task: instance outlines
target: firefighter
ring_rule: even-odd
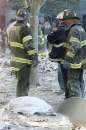
[[[64,51],[65,53],[64,47],[63,47],[66,35],[65,30],[65,28],[63,24],[59,19],[60,18],[56,18],[56,21],[55,19],[56,27],[55,25],[52,29],[52,31],[47,37],[47,39],[50,45],[51,43],[52,46],[51,53],[50,51],[49,56],[50,61],[57,62],[58,61],[59,62],[58,65],[58,80],[61,90],[57,93],[59,94],[63,94],[64,92],[64,82],[62,72],[64,70],[61,70],[61,66],[60,62],[61,60],[64,56]]]
[[[67,51],[64,58],[62,62],[62,66],[64,70],[65,67],[65,73],[63,73],[64,80],[65,86],[65,94],[66,98],[75,97],[84,97],[84,91],[85,87],[84,86],[83,75],[83,71],[86,65],[86,33],[84,29],[83,28],[80,23],[80,19],[76,14],[74,11],[70,10],[65,10],[61,13],[61,17],[62,23],[63,21],[66,26],[68,30],[69,28],[69,32],[68,34],[65,42],[64,47],[67,48]]]
[[[8,34],[8,38],[9,42],[12,55],[11,56],[11,67],[12,73],[15,73],[18,80],[17,85],[16,95],[19,97],[20,96],[28,96],[29,86],[29,81],[31,69],[32,64],[36,63],[37,58],[37,54],[36,51],[33,46],[32,41],[32,37],[31,30],[29,26],[27,26],[28,14],[28,12],[24,9],[22,8],[17,11],[16,17],[16,21],[13,25],[13,26],[10,27]]]

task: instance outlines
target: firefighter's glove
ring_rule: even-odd
[[[69,69],[70,67],[70,63],[68,61],[64,60],[63,65],[63,66],[65,69]]]
[[[33,57],[33,67],[34,67],[38,65],[38,57],[37,52]]]

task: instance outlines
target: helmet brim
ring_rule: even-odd
[[[62,17],[64,16],[64,12],[62,12],[58,14],[56,18],[60,20],[64,20],[71,19],[76,19],[80,20],[81,19],[77,16],[68,16]]]
[[[59,20],[61,20],[64,21],[62,20],[74,19],[80,20],[80,18],[78,17],[66,17],[62,19]]]
[[[16,20],[23,21],[24,19],[22,17],[16,16]]]

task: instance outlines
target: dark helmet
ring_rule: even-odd
[[[80,19],[76,14],[74,11],[70,10],[66,9],[68,10],[65,10],[57,15],[57,18],[61,20],[72,19],[78,19],[79,20]]]
[[[28,14],[27,10],[23,9],[19,9],[17,12],[16,16],[16,20],[21,21],[27,20],[28,18]]]

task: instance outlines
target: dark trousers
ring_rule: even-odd
[[[82,97],[82,99],[85,95],[84,92],[85,88],[83,78],[83,69],[78,69],[72,70],[74,69],[69,69],[68,72],[67,76],[68,74],[68,79],[67,86],[69,90],[70,97],[74,96],[75,97]]]
[[[18,72],[16,74],[18,81],[17,83],[16,94],[17,97],[24,96],[28,96],[29,87],[29,83],[31,68],[31,66],[27,66],[29,65],[25,66]]]
[[[61,66],[62,65],[58,64],[58,80],[60,88],[60,89],[64,91],[65,90],[64,87],[64,83],[63,76],[61,68]]]
[[[65,94],[65,98],[68,98],[73,96],[74,97],[84,97],[84,90],[85,88],[83,78],[83,69],[78,69],[76,70],[72,69],[68,69],[68,70],[63,67],[63,65],[61,65],[61,69],[63,77],[64,82]]]
[[[67,86],[67,80],[68,82],[67,73],[68,72],[67,69],[64,68],[63,65],[60,65],[62,74],[64,85],[65,94],[65,98],[69,98],[70,94],[69,96],[69,90]]]

